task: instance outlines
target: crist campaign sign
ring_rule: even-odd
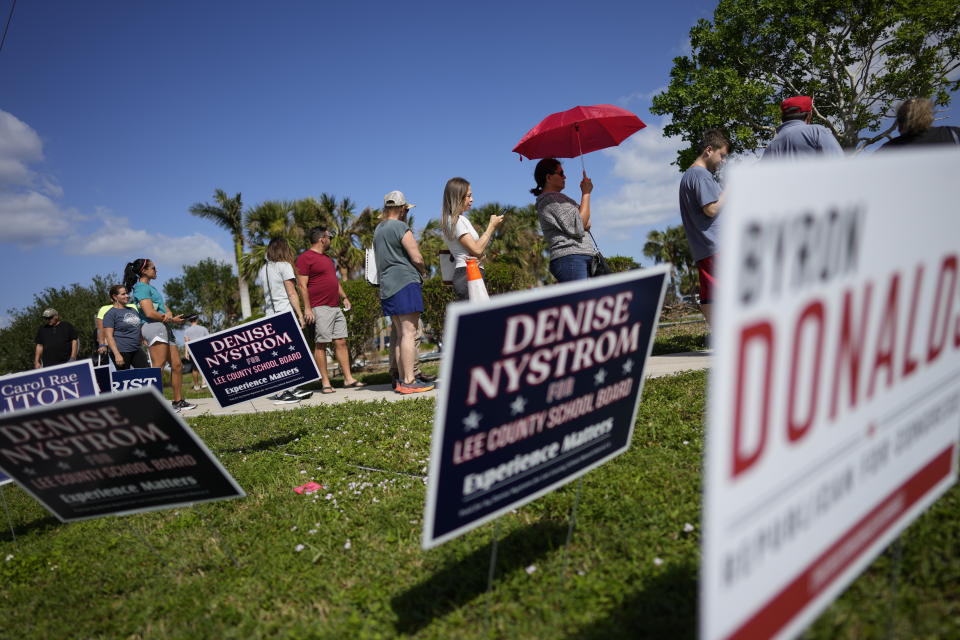
[[[160,368],[133,368],[122,370],[116,370],[110,373],[111,383],[111,390],[115,392],[137,389],[151,385],[155,387],[162,393],[163,388],[162,381],[162,372]]]
[[[866,158],[759,164],[732,171],[723,218],[707,435],[701,588],[701,638],[785,638],[800,633],[905,527],[955,482],[960,419],[960,227],[954,184],[960,152],[954,150],[879,153]]]
[[[321,377],[293,311],[289,311],[251,322],[186,343],[193,360],[222,408],[307,383]]]
[[[17,411],[33,407],[46,406],[63,401],[97,394],[98,391],[91,360],[83,360],[7,375],[0,378],[0,412]],[[10,482],[10,478],[0,472],[0,485]]]
[[[435,546],[563,485],[628,449],[643,382],[643,369],[650,350],[666,286],[668,267],[652,268],[495,297],[487,303],[454,303],[447,307],[445,344],[453,346],[442,365],[442,385],[435,417],[423,537],[424,549]]]
[[[144,389],[67,401],[51,406],[0,414],[0,468],[63,522],[112,515],[121,515],[244,496],[243,491],[153,386]]]

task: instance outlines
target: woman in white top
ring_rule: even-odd
[[[301,327],[305,325],[296,284],[296,271],[294,267],[294,254],[286,240],[282,238],[273,238],[266,249],[266,262],[256,276],[264,293],[264,311],[266,316],[293,310]],[[312,392],[300,389],[287,389],[269,398],[276,404],[291,404],[310,397]]]
[[[302,328],[305,324],[296,284],[296,272],[293,265],[295,257],[287,241],[282,238],[275,238],[269,242],[266,252],[266,264],[258,271],[257,279],[260,283],[264,293],[264,311],[266,315],[286,312],[292,308]]]
[[[459,300],[468,300],[466,269],[466,261],[469,256],[480,259],[488,246],[496,228],[505,220],[503,215],[491,214],[486,230],[480,236],[464,213],[472,207],[473,197],[470,183],[461,177],[454,177],[447,181],[444,192],[441,223],[445,242],[455,261],[455,268],[452,283]]]

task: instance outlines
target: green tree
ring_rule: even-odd
[[[320,217],[335,234],[331,241],[328,254],[336,262],[340,275],[341,281],[345,281],[359,273],[364,265],[364,248],[372,246],[374,229],[379,222],[380,211],[366,207],[359,214],[355,213],[356,204],[347,197],[338,201],[333,195],[324,193],[319,197]]]
[[[679,136],[690,145],[679,152],[676,164],[683,170],[696,158],[695,146],[704,130],[716,126],[727,130],[735,149],[752,150],[766,146],[780,121],[778,103],[790,95],[813,95],[816,121],[830,128],[844,148],[858,149],[891,136],[895,126],[890,121],[896,101],[913,96],[932,97],[939,106],[949,105],[950,93],[960,87],[960,80],[953,75],[960,66],[960,5],[954,0],[733,0],[720,0],[711,21],[701,20],[690,30],[691,55],[675,58],[668,89],[653,98],[652,113],[671,116],[664,134]]]
[[[244,247],[242,205],[242,201],[240,192],[231,198],[221,189],[217,189],[214,193],[214,200],[216,204],[196,203],[189,208],[190,213],[197,216],[211,221],[228,231],[231,235],[234,243],[235,259],[237,270],[237,280],[241,312],[243,317],[249,317],[251,312],[249,288],[242,271],[243,251]]]
[[[643,250],[644,255],[654,260],[655,264],[668,263],[674,265],[671,274],[668,295],[675,296],[678,291],[683,294],[692,294],[693,290],[686,289],[691,281],[687,274],[696,273],[696,266],[691,254],[685,232],[682,226],[678,225],[661,231],[655,230],[649,232]]]
[[[294,214],[295,202],[273,200],[266,201],[247,211],[244,216],[244,225],[250,250],[241,259],[241,268],[244,278],[252,282],[255,280],[260,269],[266,263],[266,249],[270,241],[277,238],[284,238],[295,252],[303,243],[308,230],[298,224]]]
[[[231,266],[227,263],[211,259],[205,259],[194,265],[184,266],[182,275],[167,281],[163,286],[165,300],[177,314],[196,313],[200,316],[200,322],[212,332],[218,331],[237,323],[241,318],[241,311],[238,293],[234,285],[236,277]]]
[[[607,258],[607,262],[612,272],[617,273],[635,269],[640,269],[642,266],[631,257],[615,255]]]
[[[0,373],[5,374],[32,369],[36,333],[44,321],[41,315],[44,309],[51,307],[58,311],[62,319],[72,324],[76,330],[79,343],[78,358],[89,357],[95,347],[95,317],[100,307],[110,303],[108,292],[112,284],[120,284],[116,275],[94,276],[91,284],[86,286],[76,283],[57,288],[49,287],[34,296],[33,304],[23,309],[9,309],[10,323],[0,331]]]
[[[495,261],[513,265],[526,274],[531,286],[547,281],[549,264],[549,258],[546,245],[539,228],[539,221],[535,205],[517,207],[494,202],[486,204],[469,212],[468,216],[475,228],[480,232],[486,228],[491,215],[503,211],[505,218],[497,230],[486,251],[488,264]]]

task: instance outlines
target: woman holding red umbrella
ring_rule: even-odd
[[[531,192],[537,197],[536,203],[541,229],[547,244],[550,256],[550,272],[560,282],[564,282],[589,278],[588,270],[591,260],[597,250],[590,233],[590,197],[593,187],[592,182],[584,173],[580,184],[581,200],[579,204],[571,198],[562,193],[565,183],[565,175],[561,163],[554,158],[546,158],[539,161],[533,174],[537,185]]]

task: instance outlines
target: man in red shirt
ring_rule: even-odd
[[[322,379],[322,394],[334,393],[327,367],[326,346],[333,341],[335,355],[344,377],[344,388],[358,388],[367,386],[352,376],[349,355],[346,343],[347,331],[346,318],[340,308],[340,300],[343,299],[343,309],[349,312],[351,305],[337,277],[335,262],[325,254],[330,245],[331,233],[324,227],[315,227],[310,230],[311,247],[296,259],[298,285],[305,300],[309,300],[304,316],[307,323],[315,323],[316,336],[315,357]]]

